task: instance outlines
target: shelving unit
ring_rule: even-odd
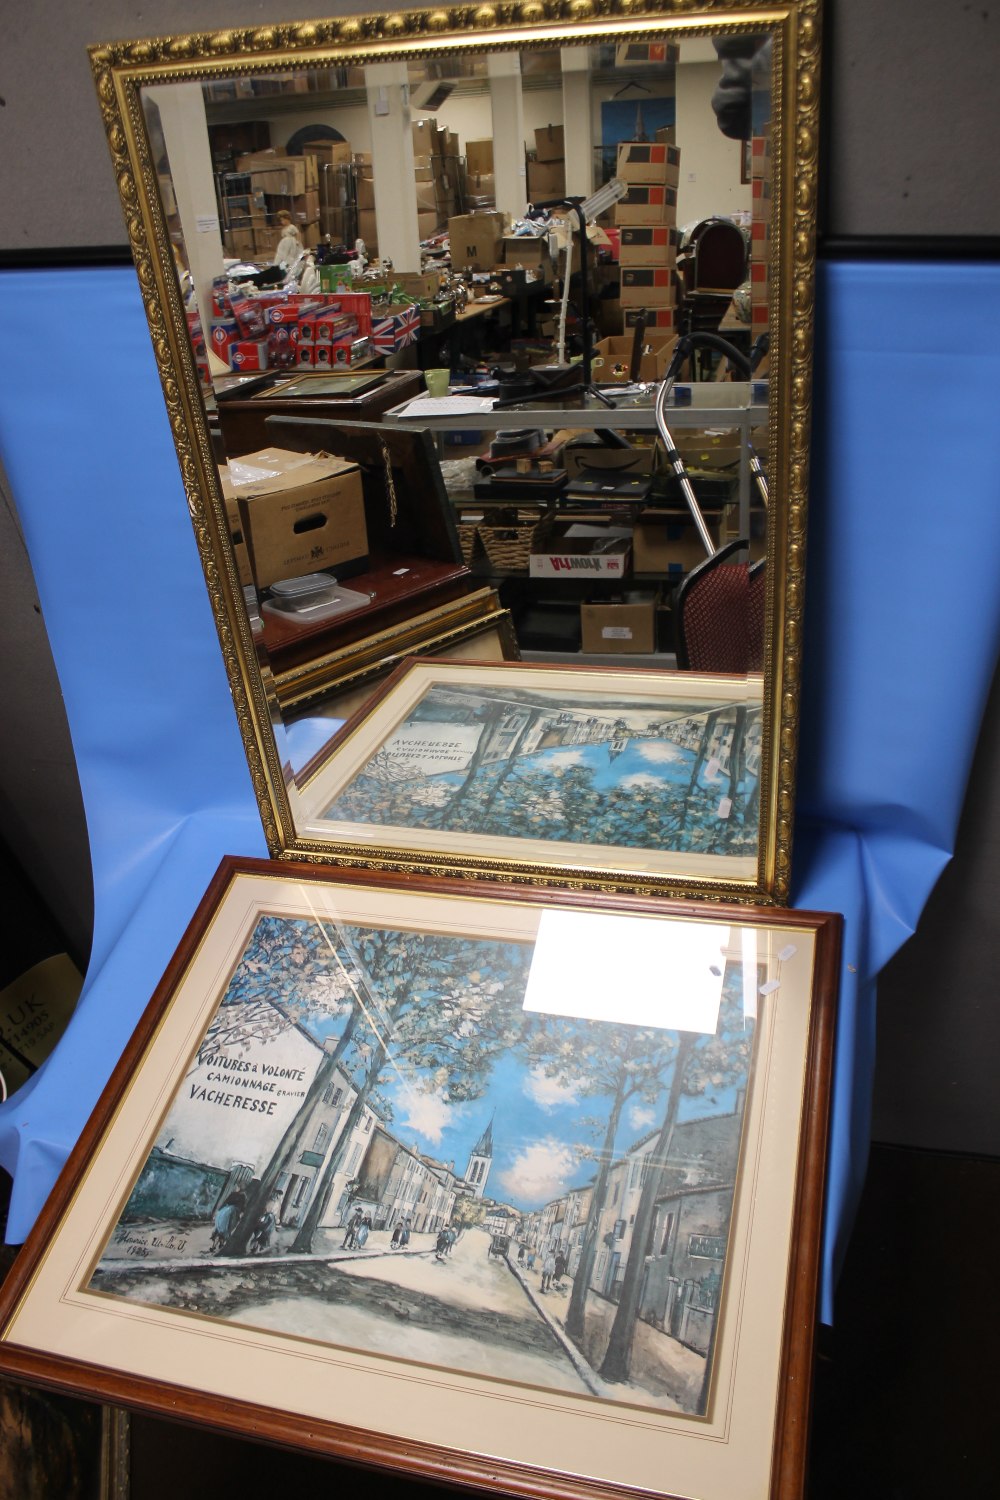
[[[507,569],[494,546],[483,548],[483,530],[489,520],[479,523],[478,542],[466,557],[478,578],[500,590],[504,605],[512,611],[525,659],[596,665],[622,664],[667,667],[677,664],[671,648],[670,597],[685,571],[629,572],[625,577],[583,573],[554,577],[531,577],[521,560]],[[594,400],[575,408],[529,406],[455,415],[446,413],[419,418],[419,424],[438,436],[439,444],[449,432],[483,432],[482,450],[488,433],[526,428],[582,432],[606,429],[627,433],[656,432],[655,414],[649,399],[624,398],[610,410]],[[653,653],[588,653],[559,647],[560,639],[569,639],[583,604],[625,591],[657,591],[662,595],[655,608],[655,637],[659,648]],[[727,429],[739,435],[741,453],[736,488],[737,532],[741,536],[751,535],[751,480],[747,440],[753,430],[767,425],[767,405],[754,403],[743,407],[682,405],[668,409],[667,424],[674,432]],[[526,547],[532,507],[537,504],[539,520],[547,506],[545,500],[481,500],[464,491],[450,493],[454,505],[474,510],[523,512],[522,531],[521,548]],[[614,505],[587,502],[566,507],[566,517],[608,527],[632,525],[639,506],[627,507],[635,513],[629,518]],[[647,501],[649,510],[674,510],[681,526],[689,521],[683,498]],[[398,426],[410,425],[402,405],[386,411],[382,421]]]

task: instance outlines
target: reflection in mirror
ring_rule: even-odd
[[[584,35],[517,48],[509,40],[382,60],[288,55],[282,66],[192,67],[181,80],[151,71],[138,92],[218,473],[228,543],[273,722],[286,797],[304,837],[309,789],[345,719],[366,708],[399,661],[414,656],[728,674],[746,680],[745,702],[758,702],[782,655],[766,638],[767,590],[782,585],[785,486],[768,459],[788,433],[778,387],[787,331],[775,327],[779,227],[772,222],[772,167],[777,156],[771,32],[727,35],[717,16],[696,35],[665,27],[657,39]],[[756,753],[765,785],[739,789],[761,817],[774,812],[772,732],[764,718]],[[712,774],[728,777],[731,745],[718,744]],[[698,779],[699,751],[682,737],[687,776]],[[773,848],[760,865],[773,890]]]

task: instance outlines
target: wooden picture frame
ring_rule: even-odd
[[[708,881],[734,898],[759,899],[766,853],[759,838],[759,777],[763,695],[762,678],[525,663],[464,663],[415,659],[402,663],[336,738],[296,794],[297,821],[304,832],[335,847],[341,860],[429,871],[666,892],[679,886],[695,892]]]
[[[0,1368],[12,1377],[428,1479],[533,1497],[655,1495],[661,1500],[792,1500],[802,1494],[840,927],[838,916],[365,873],[231,858],[223,862],[8,1281],[0,1301]],[[624,1268],[618,1286],[606,1273],[615,1245]]]

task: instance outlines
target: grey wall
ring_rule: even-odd
[[[827,0],[825,230],[834,236],[1000,235],[1000,205],[994,160],[1000,15],[990,0]],[[993,692],[956,860],[946,873],[913,940],[888,969],[880,985],[880,1058],[876,1085],[875,1134],[880,1140],[1000,1154],[1000,1112],[993,1107],[1000,1015],[995,999],[999,940],[995,915],[1000,877],[1000,691]],[[331,0],[315,9],[304,0],[93,0],[85,6],[64,3],[20,8],[6,17],[0,61],[0,202],[0,250],[124,245],[124,232],[86,54],[86,44],[116,39],[395,8]],[[86,841],[69,740],[26,557],[11,508],[0,498],[0,684],[8,732],[0,739],[0,812],[8,838],[66,926],[78,933],[88,920]]]

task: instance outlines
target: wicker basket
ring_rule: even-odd
[[[534,540],[545,519],[545,514],[537,510],[521,510],[504,525],[479,525],[479,536],[491,566],[496,572],[513,573],[528,573],[529,561]]]
[[[479,524],[475,522],[457,522],[457,530],[463,561],[468,566],[472,566],[483,549],[479,535]]]

